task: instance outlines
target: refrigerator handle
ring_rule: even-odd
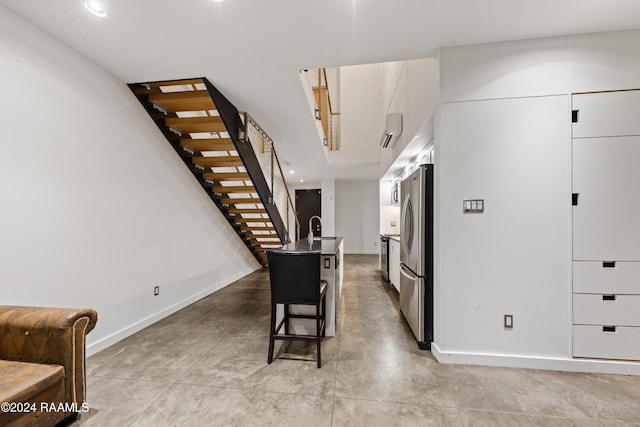
[[[404,264],[401,264],[401,272],[404,276],[413,281],[417,280],[417,276],[406,267],[405,268]]]
[[[412,224],[407,228],[407,215],[412,215],[411,211],[411,196],[412,195],[408,194],[405,199],[402,207],[400,228],[401,234],[401,243],[406,251],[410,251],[410,244],[408,240],[412,238],[411,233],[413,233]]]

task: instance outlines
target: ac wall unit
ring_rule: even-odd
[[[396,113],[390,113],[386,115],[386,121],[385,128],[380,144],[381,148],[392,148],[397,140],[402,131],[402,113],[398,112]]]

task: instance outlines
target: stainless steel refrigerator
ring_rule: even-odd
[[[418,342],[418,346],[422,349],[430,349],[433,338],[433,278],[434,256],[434,164],[426,164],[421,166],[401,183],[401,272],[399,296],[401,311]]]

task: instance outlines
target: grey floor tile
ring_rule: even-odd
[[[315,350],[315,345],[300,343],[276,343],[275,359],[271,365],[267,364],[268,344],[268,336],[255,336],[246,336],[236,345],[221,344],[213,349],[182,376],[178,382],[183,383],[261,391],[309,395],[332,395],[334,388],[337,347],[337,341],[328,337],[322,344],[322,355],[323,365],[321,369],[317,369]]]
[[[103,426],[262,426],[266,425],[295,426],[555,426],[614,427],[640,425],[640,377],[439,364],[429,352],[418,349],[414,337],[400,313],[397,291],[379,277],[376,255],[346,255],[343,292],[338,309],[337,334],[322,343],[323,367],[316,369],[314,345],[301,343],[286,344],[276,342],[277,357],[271,365],[267,364],[269,320],[270,316],[268,270],[262,269],[212,294],[101,352],[87,359],[90,410],[72,425]]]
[[[307,396],[257,392],[244,390],[176,384],[141,415],[131,426],[150,426],[155,427],[172,426],[331,426],[332,397]]]
[[[396,402],[354,399],[346,399],[336,398],[333,411],[333,427],[369,426],[373,427],[404,426],[441,426],[445,425],[447,418],[446,412],[435,407]]]
[[[170,385],[158,383],[107,378],[89,377],[87,381],[88,394],[87,399],[90,409],[88,413],[80,413],[78,420],[72,426],[122,427],[129,425],[169,389]]]

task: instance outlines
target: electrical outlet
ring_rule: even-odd
[[[512,329],[513,327],[513,315],[504,314],[504,328],[507,329]]]
[[[396,221],[392,221],[390,222],[391,226],[396,226]]]
[[[159,294],[159,286],[155,286],[154,289],[154,296],[158,296]]]

